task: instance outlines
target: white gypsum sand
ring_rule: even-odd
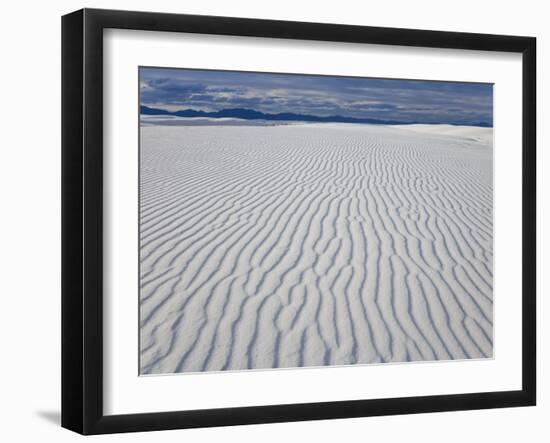
[[[145,374],[460,359],[491,357],[493,352],[492,235],[492,128],[331,124],[295,124],[280,126],[145,126],[141,128],[140,177],[140,373]]]

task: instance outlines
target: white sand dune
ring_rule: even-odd
[[[460,359],[492,357],[493,323],[492,268],[493,228],[492,144],[489,137],[472,137],[465,128],[457,134],[388,126],[332,124],[269,126],[146,126],[141,128],[140,248],[140,372],[144,374]]]
[[[418,132],[435,136],[453,136],[457,138],[463,138],[481,142],[492,145],[493,133],[493,129],[490,128],[470,126],[442,125],[410,124],[412,125],[397,125],[396,128]]]

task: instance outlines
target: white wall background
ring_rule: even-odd
[[[32,441],[70,442],[84,438],[59,427],[60,387],[60,16],[82,7],[112,8],[351,24],[536,36],[538,40],[539,249],[539,406],[524,408],[324,421],[120,435],[96,437],[95,441],[169,442],[173,441],[230,442],[330,441],[339,440],[450,442],[481,441],[515,442],[520,441],[545,442],[550,440],[550,385],[546,374],[550,373],[550,325],[544,321],[550,303],[543,299],[550,289],[549,263],[550,234],[539,228],[550,222],[550,180],[542,178],[543,172],[550,174],[550,156],[544,153],[545,122],[550,121],[550,97],[541,80],[550,75],[550,31],[545,2],[529,0],[515,2],[467,0],[449,2],[425,0],[372,2],[347,0],[332,2],[297,0],[258,1],[238,0],[202,0],[198,2],[129,0],[77,1],[55,0],[48,2],[5,2],[2,7],[0,89],[0,206],[0,267],[2,277],[0,311],[0,438],[5,442]]]

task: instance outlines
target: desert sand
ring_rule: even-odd
[[[493,357],[493,228],[492,129],[420,125],[400,126],[336,124],[246,125],[161,125],[151,120],[140,131],[140,374],[146,374],[484,358]]]

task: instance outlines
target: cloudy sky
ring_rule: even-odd
[[[246,108],[268,113],[290,112],[320,116],[338,115],[359,118],[371,118],[409,122],[471,124],[482,122],[492,124],[492,105],[493,99],[492,84],[400,80],[304,75],[177,69],[151,68],[142,67],[140,71],[140,97],[142,105],[169,110],[191,109],[207,111],[215,111],[232,108]]]

